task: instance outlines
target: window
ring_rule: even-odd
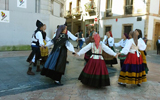
[[[131,30],[132,32],[132,25],[127,25],[129,26],[124,26],[124,33],[125,33],[129,34],[130,32]]]
[[[109,31],[111,31],[111,26],[107,26],[106,25],[104,34]]]
[[[133,0],[125,0],[125,14],[132,14],[133,6]]]
[[[72,2],[70,2],[69,7],[70,14],[71,14],[72,8]]]
[[[35,3],[35,11],[36,13],[40,13],[40,0],[36,0]]]
[[[3,10],[9,10],[9,0],[0,0],[0,9]]]
[[[112,0],[106,0],[106,17],[108,17],[112,16]]]

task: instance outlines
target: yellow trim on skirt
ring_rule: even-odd
[[[141,54],[143,61],[143,63],[147,64],[145,63],[147,63],[145,53],[144,55],[144,51],[140,51],[139,49],[139,51]]]
[[[138,84],[144,82],[148,81],[147,80],[145,71],[139,72],[141,73],[129,72],[125,72],[121,71],[120,73],[119,80],[118,81],[122,83],[131,84]]]

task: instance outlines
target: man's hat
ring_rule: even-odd
[[[40,28],[44,25],[41,21],[37,20],[36,25],[39,29]]]

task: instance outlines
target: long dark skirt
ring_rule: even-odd
[[[85,66],[78,79],[84,84],[90,86],[97,87],[108,86],[110,85],[110,81],[108,71],[105,63],[104,60],[98,59],[96,59],[90,58],[88,62]]]
[[[115,64],[119,64],[118,63],[116,58],[108,54],[103,51],[103,53],[102,54],[106,64],[111,64],[111,65]],[[115,51],[113,47],[110,48],[114,51]]]
[[[60,81],[61,80],[61,76],[64,75],[65,70],[66,66],[67,49],[67,48],[64,46],[66,45],[62,46],[59,50],[59,48],[55,51],[50,54],[42,70],[41,75],[43,75],[50,78],[54,80]]]

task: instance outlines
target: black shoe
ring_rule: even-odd
[[[60,83],[62,82],[56,81],[53,82],[57,85],[64,85]]]
[[[120,85],[126,87],[126,84],[121,83],[117,83]]]
[[[69,61],[66,61],[67,64],[69,64]]]
[[[138,84],[136,85],[140,87],[142,85]]]

